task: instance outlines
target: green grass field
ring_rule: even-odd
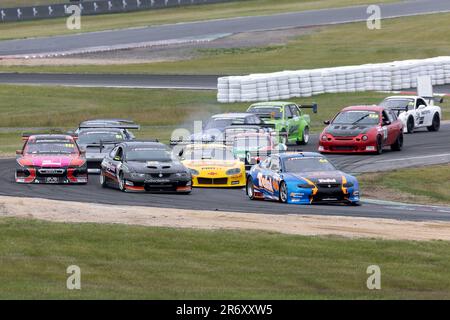
[[[274,45],[256,48],[241,48],[201,49],[196,58],[181,61],[146,63],[118,65],[104,65],[58,66],[1,66],[0,71],[41,72],[100,73],[142,73],[165,74],[242,74],[268,72],[349,65],[357,65],[367,63],[374,63],[408,59],[425,58],[450,54],[450,13],[416,17],[402,18],[382,21],[382,30],[367,30],[365,23],[354,23],[336,26],[320,28],[310,34],[301,36],[284,45]]]
[[[430,166],[419,168],[412,168],[392,171],[387,173],[367,174],[362,174],[359,178],[364,196],[370,196],[374,190],[384,195],[384,199],[389,200],[401,200],[406,202],[444,204],[450,205],[450,164],[443,165]]]
[[[113,14],[93,16],[83,16],[81,21],[82,25],[81,30],[71,31],[66,28],[66,19],[56,19],[0,24],[0,40],[67,34],[124,28],[174,23],[246,16],[274,14],[278,13],[319,9],[365,4],[372,4],[369,0],[240,0],[234,2],[205,5],[155,10],[121,14]],[[19,1],[8,0],[2,1],[2,5],[13,5]],[[22,4],[28,4],[35,1],[47,2],[47,0],[24,0]],[[377,3],[395,2],[398,0],[378,0]]]
[[[0,218],[0,299],[266,299],[450,299],[450,273],[450,250],[447,242],[437,241],[428,242],[361,240],[327,237],[303,237],[251,231],[247,232],[184,230],[115,225],[49,223],[41,221]],[[66,268],[70,265],[78,265],[81,269],[81,290],[70,291],[66,289]],[[368,290],[366,286],[368,265],[380,265],[381,271],[381,290]]]

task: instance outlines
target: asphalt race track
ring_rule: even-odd
[[[135,28],[59,36],[2,41],[0,43],[0,56],[28,55],[64,52],[87,51],[91,48],[103,48],[128,45],[145,42],[158,42],[170,40],[203,38],[209,35],[231,34],[245,32],[334,24],[361,21],[366,21],[369,16],[367,12],[367,5],[342,8],[326,9],[262,16],[244,17],[187,23],[172,24],[148,27]],[[379,5],[381,10],[382,18],[390,18],[450,11],[450,0],[416,0],[414,1],[404,1],[396,3]]]
[[[32,197],[81,202],[121,205],[132,205],[152,207],[161,207],[198,210],[210,210],[257,213],[266,214],[298,214],[331,215],[397,219],[416,221],[433,220],[450,221],[450,207],[443,207],[373,203],[366,203],[358,207],[351,207],[340,205],[317,205],[307,206],[287,205],[266,201],[252,201],[248,199],[243,189],[195,189],[191,195],[155,194],[147,194],[123,193],[117,190],[100,188],[97,175],[92,175],[89,184],[84,186],[38,185],[23,185],[14,183],[14,177],[15,159],[2,159],[0,163],[0,195],[9,196]],[[342,170],[353,172],[371,171],[375,168],[379,170],[389,170],[389,168],[406,167],[411,165],[450,162],[450,123],[441,126],[441,131],[434,133],[423,131],[405,136],[405,146],[403,151],[399,152],[387,151],[380,156],[360,155],[333,155],[328,157]],[[304,150],[314,150],[317,143],[317,136],[314,136],[309,145]]]
[[[0,73],[0,83],[9,84],[49,85],[53,86],[58,85],[64,86],[85,87],[126,88],[165,89],[207,90],[217,90],[217,79],[221,76],[217,75],[170,75],[124,74],[75,74],[53,73]],[[435,93],[440,93],[450,95],[450,85],[437,85],[433,87]],[[405,92],[416,92],[415,88],[401,90]]]
[[[213,90],[217,90],[217,80],[219,76],[213,75],[166,75],[122,74],[63,74],[41,73],[0,73],[0,83],[15,84],[27,84],[54,85],[89,87],[131,88],[135,88],[158,89],[162,88],[166,89]]]

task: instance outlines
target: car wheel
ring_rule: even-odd
[[[288,192],[286,183],[283,180],[280,185],[279,197],[279,201],[283,203],[287,203],[288,196]]]
[[[254,187],[251,176],[247,178],[246,189],[247,194],[250,199],[253,200],[255,199],[254,191]]]
[[[99,178],[100,182],[100,185],[104,188],[108,187],[107,186],[107,178],[105,176],[103,171],[101,171],[100,174]]]
[[[412,116],[410,116],[407,121],[407,133],[413,133],[414,129],[414,120]]]
[[[123,172],[120,172],[119,175],[118,182],[119,190],[120,190],[124,192],[126,191],[125,184],[126,184],[126,180],[124,179]]]
[[[378,154],[382,154],[383,150],[383,147],[382,138],[383,137],[379,136],[377,138],[377,148],[376,153]]]
[[[400,151],[402,150],[403,142],[403,133],[400,133],[397,138],[394,144],[391,145],[391,150],[396,151]]]
[[[428,127],[427,126],[428,131],[439,131],[440,127],[440,118],[438,113],[437,113],[433,116],[432,125]]]
[[[309,127],[305,126],[302,133],[302,140],[297,140],[297,145],[304,145],[308,144],[310,136],[309,133]]]

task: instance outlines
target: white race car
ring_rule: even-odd
[[[441,107],[434,105],[434,98],[426,98],[418,96],[391,96],[384,99],[379,106],[383,106],[395,111],[398,111],[398,117],[402,122],[404,126],[404,133],[412,133],[415,129],[425,127],[430,131],[438,131],[440,127],[441,115]],[[441,98],[440,102],[442,102]]]

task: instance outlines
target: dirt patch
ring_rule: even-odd
[[[151,63],[186,60],[194,58],[202,54],[198,49],[244,48],[261,47],[285,44],[291,40],[303,35],[309,34],[319,28],[294,28],[294,29],[240,33],[207,42],[154,46],[147,48],[141,48],[95,53],[72,55],[64,57],[51,58],[19,59],[8,59],[0,60],[0,66],[50,66],[91,65],[129,64],[146,63]]]
[[[415,222],[386,219],[355,218],[351,217],[331,216],[296,215],[292,214],[280,215],[187,210],[128,206],[119,206],[79,203],[41,199],[9,197],[0,196],[0,217],[10,217],[31,218],[57,222],[80,223],[102,223],[182,228],[213,229],[260,230],[290,234],[313,236],[335,235],[356,238],[374,238],[402,240],[450,240],[450,222]]]

